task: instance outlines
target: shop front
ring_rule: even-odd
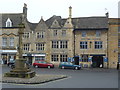
[[[76,63],[78,66],[78,62],[79,60],[79,65],[81,65],[83,67],[87,67],[100,68],[107,68],[108,66],[108,59],[105,54],[91,54],[87,55],[89,54],[83,54],[85,55],[81,54],[83,55],[77,56],[74,58],[75,65]]]
[[[46,54],[32,54],[28,53],[30,54],[23,54],[23,58],[25,58],[27,60],[30,65],[32,65],[35,61],[40,60],[45,60],[46,58],[45,59]]]
[[[1,58],[3,62],[3,64],[7,64],[10,60],[15,60],[16,58],[16,56],[17,50],[2,50],[1,53]]]

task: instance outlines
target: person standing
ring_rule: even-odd
[[[117,62],[117,70],[119,70],[119,62]]]

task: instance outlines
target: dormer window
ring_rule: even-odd
[[[12,27],[12,22],[9,17],[6,22],[6,27]]]

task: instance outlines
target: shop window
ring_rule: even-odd
[[[82,55],[81,60],[82,58],[82,62],[88,62],[88,55]]]
[[[45,60],[45,56],[37,56],[36,55],[35,60]]]

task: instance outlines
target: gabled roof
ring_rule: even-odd
[[[47,20],[46,21],[47,26],[50,28],[54,21],[55,21],[56,19],[61,27],[61,23],[62,19],[61,16],[59,16],[53,15],[52,17]]]
[[[102,17],[101,16],[99,17],[84,17],[72,18],[72,23],[74,27],[74,29],[93,29],[100,28],[98,29],[103,28],[108,28],[108,18],[106,16]],[[12,13],[14,14],[9,13],[11,14],[0,14],[1,15],[2,15],[2,18],[0,18],[0,21],[2,21],[2,27],[6,27],[6,22],[9,17],[12,22],[12,27],[18,27],[18,23],[19,25],[22,21],[22,13]],[[66,19],[62,19],[61,16],[54,16],[56,15],[53,16],[44,22],[44,24],[46,24],[48,28],[51,28],[51,26],[55,20],[57,21],[61,28],[63,27],[67,19],[66,17]],[[26,20],[31,30],[35,30],[37,26],[40,22],[38,23],[32,23],[27,20]]]
[[[1,16],[3,17],[1,18],[0,19],[3,19],[1,20],[0,21],[2,21],[2,27],[6,27],[6,22],[9,17],[12,23],[12,27],[18,27],[18,26],[22,21],[22,13],[12,13],[14,14],[10,13],[11,14],[6,13],[8,14],[0,13],[0,17]]]
[[[108,28],[108,19],[105,15],[104,17],[98,16],[100,17],[84,17],[72,18],[72,23],[74,27],[74,29],[88,29],[103,28]],[[48,26],[50,28],[55,19],[56,20],[58,21],[60,26],[63,27],[67,19],[68,18],[64,19],[66,18],[63,19],[59,16],[54,16],[56,15],[53,16],[47,20],[46,19],[46,23]]]
[[[48,28],[44,20],[43,19],[42,17],[41,19],[37,25],[35,29],[36,30],[44,30],[48,29]]]

